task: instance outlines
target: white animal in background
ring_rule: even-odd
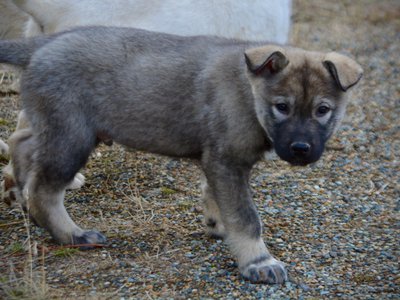
[[[181,35],[214,35],[232,38],[269,41],[283,44],[287,42],[290,28],[291,0],[254,0],[250,1],[236,0],[209,0],[205,1],[197,0],[100,0],[2,0],[8,2],[13,2],[24,12],[32,16],[24,25],[25,29],[25,36],[33,36],[43,33],[47,34],[62,31],[76,26],[97,25],[133,27]],[[7,12],[0,13],[0,17]]]
[[[35,26],[40,26],[32,19],[34,18],[16,6],[12,0],[0,0],[0,39],[12,39],[21,37],[26,35],[26,28],[30,21],[31,18],[32,22],[29,26],[36,31],[40,31],[42,30],[38,27],[34,29]]]

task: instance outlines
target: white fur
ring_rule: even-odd
[[[335,102],[330,99],[322,97],[316,97],[313,101],[314,110],[313,112],[313,116],[321,125],[325,125],[328,122],[332,115],[332,111],[336,108]],[[327,106],[332,110],[328,111],[324,116],[320,117],[317,116],[316,112],[318,108],[321,104],[323,104]],[[344,116],[344,111],[339,113],[339,117],[340,119]]]
[[[118,26],[133,27],[187,36],[204,34],[251,40],[265,40],[280,43],[287,43],[290,28],[291,0],[254,0],[250,1],[236,0],[209,0],[205,1],[193,0],[100,0],[13,0],[20,8],[31,15],[41,27],[43,33],[53,33],[77,26],[92,25]],[[26,36],[37,35],[37,24],[27,24],[26,31]]]
[[[216,222],[216,226],[213,228],[206,226],[207,233],[211,236],[216,235],[214,236],[224,237],[226,233],[225,227],[223,224],[219,208],[212,194],[210,193],[206,178],[203,174],[201,181],[201,186],[203,202],[204,219],[207,226],[207,220],[211,219]]]
[[[266,247],[264,242],[261,238],[259,239],[253,239],[246,236],[232,233],[227,237],[226,241],[233,253],[237,257],[239,264],[239,268],[246,265],[253,260],[266,255],[270,256],[269,252]]]
[[[72,181],[67,187],[67,189],[79,189],[84,185],[85,181],[85,177],[81,173],[77,173]]]
[[[250,275],[249,271],[252,269],[256,269],[260,270],[266,267],[271,267],[273,271],[276,268],[281,269],[285,282],[287,279],[287,274],[285,270],[285,264],[282,262],[274,258],[269,252],[264,242],[261,238],[257,239],[253,239],[246,236],[235,234],[237,233],[231,233],[226,241],[232,251],[238,260],[239,268],[241,272],[245,277],[249,277]],[[256,260],[261,257],[265,257],[265,259],[257,262],[251,263],[252,261]]]

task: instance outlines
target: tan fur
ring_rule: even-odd
[[[328,62],[332,63],[335,67],[339,78],[340,84],[344,90],[346,90],[353,85],[357,83],[360,79],[362,75],[363,71],[360,65],[359,65],[353,60],[343,55],[341,55],[335,52],[331,52],[326,54],[324,58],[324,62]]]
[[[331,52],[327,54],[319,52],[311,52],[296,48],[270,45],[251,49],[246,51],[246,55],[251,66],[261,66],[270,58],[273,53],[281,53],[282,55],[275,57],[278,62],[274,62],[271,66],[275,80],[266,90],[265,85],[265,76],[268,76],[269,69],[266,70],[264,76],[260,76],[248,71],[248,75],[255,98],[255,104],[259,121],[265,130],[269,138],[274,141],[272,130],[275,122],[273,118],[264,118],[268,113],[266,110],[265,101],[269,101],[271,106],[275,105],[279,102],[283,102],[288,104],[293,107],[303,107],[304,112],[313,109],[322,103],[327,103],[330,107],[336,111],[334,117],[335,121],[328,124],[330,135],[336,131],[343,117],[347,103],[347,95],[343,95],[339,97],[339,90],[344,91],[359,81],[362,76],[363,69],[353,60],[339,53]],[[337,71],[339,89],[334,84],[332,80],[332,75],[325,63],[328,59]],[[287,116],[276,113],[275,118],[280,121],[284,121],[292,115]],[[313,118],[321,124],[325,125],[327,120],[318,118],[313,114]],[[292,123],[293,131],[299,124]],[[335,101],[330,100],[334,97]],[[346,86],[344,90],[342,85]]]

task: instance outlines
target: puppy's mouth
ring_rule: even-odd
[[[289,163],[290,165],[295,166],[306,166],[314,163],[319,160],[319,158],[322,156],[318,153],[311,153],[308,155],[293,155],[288,151],[283,152],[276,151],[276,152],[281,159]]]

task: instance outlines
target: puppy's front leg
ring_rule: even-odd
[[[261,237],[262,231],[262,226],[255,206],[251,198],[251,191],[249,185],[249,179],[250,167],[238,167],[216,161],[212,162],[208,162],[203,165],[205,174],[207,179],[207,187],[208,195],[212,195],[216,202],[219,208],[221,221],[225,230],[225,240],[233,253],[237,258],[241,274],[252,282],[257,283],[282,283],[287,280],[287,274],[284,267],[284,264],[276,259],[270,254]]]

